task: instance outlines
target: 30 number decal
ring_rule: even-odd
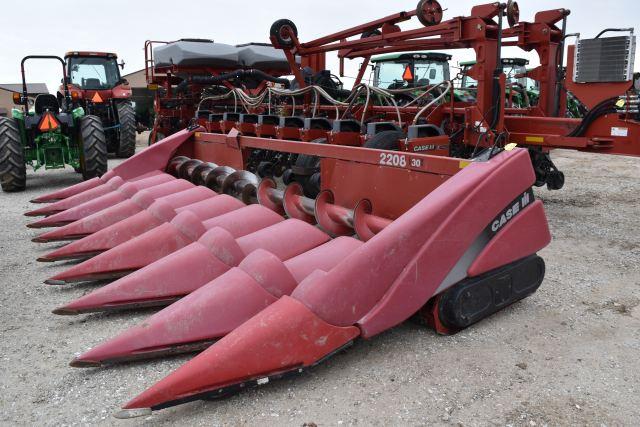
[[[387,166],[402,167],[406,167],[407,163],[406,156],[397,154],[380,153],[380,159],[379,164],[382,165]]]

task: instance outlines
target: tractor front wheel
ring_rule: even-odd
[[[26,186],[26,168],[23,145],[21,139],[18,124],[14,119],[0,117],[0,184],[4,192],[12,192],[23,191]]]
[[[107,170],[107,144],[105,134],[99,117],[89,115],[82,118],[80,122],[81,154],[81,162],[83,179],[87,180],[96,177],[102,176]]]
[[[118,103],[117,106],[119,121],[119,144],[115,155],[119,158],[128,158],[135,154],[136,144],[136,125],[135,112],[131,103],[129,102]]]

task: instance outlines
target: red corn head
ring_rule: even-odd
[[[206,187],[198,186],[182,191],[166,195],[168,191],[172,191],[168,186],[156,186],[139,192],[132,198],[116,205],[67,225],[37,236],[32,241],[41,243],[46,242],[69,240],[75,240],[94,233],[119,222],[149,208],[156,200],[162,203],[166,203],[168,207],[175,209],[186,206],[214,197],[216,193]]]
[[[109,180],[106,184],[69,198],[50,204],[38,209],[25,213],[25,216],[45,216],[57,214],[93,201],[114,193],[118,195],[127,194],[132,194],[139,190],[151,187],[160,184],[175,180],[173,176],[166,174],[158,174],[137,181],[125,182],[121,177],[115,177]]]
[[[98,177],[96,177],[68,187],[67,188],[43,195],[31,200],[30,202],[38,204],[43,203],[53,203],[92,189],[99,186],[104,185],[105,181]]]
[[[227,195],[220,195],[184,207],[175,209],[160,201],[156,201],[152,206],[128,218],[90,235],[47,254],[38,260],[43,261],[56,261],[72,259],[79,259],[91,257],[129,241],[161,225],[170,222],[179,213],[184,211],[193,213],[202,221],[228,213],[247,206],[239,200]]]
[[[327,240],[328,236],[317,228],[298,220],[287,220],[239,238],[235,239],[226,230],[219,228],[211,229],[196,242],[150,265],[97,290],[55,311],[58,314],[78,314],[84,312],[166,305],[194,291],[238,264],[251,252],[258,249],[268,251],[271,255],[262,261],[268,261],[265,265],[251,267],[256,270],[263,269],[261,275],[265,277],[278,273],[290,282],[305,276],[310,264],[319,268],[331,265],[340,257],[336,254],[344,254],[359,243],[350,238],[347,242],[342,239],[323,245]],[[297,257],[291,261],[292,278],[283,269],[279,259],[286,259]],[[256,259],[257,254],[249,258]]]
[[[75,196],[88,191],[94,188],[106,185],[109,180],[117,176],[112,170],[100,177],[93,178],[51,193],[36,198],[29,201],[32,203],[52,203]],[[165,173],[159,170],[154,170],[127,180],[131,182],[150,177],[156,175]]]
[[[530,188],[535,178],[526,149],[500,153],[489,161],[473,163],[452,177],[409,210],[326,272],[317,270],[298,285],[289,296],[284,296],[247,321],[180,368],[125,405],[119,417],[139,416],[154,410],[201,398],[220,397],[292,373],[297,373],[327,358],[359,336],[369,338],[401,323],[416,313],[429,301],[445,292],[468,289],[469,284],[483,284],[474,292],[493,295],[493,289],[483,281],[486,273],[495,280],[497,304],[503,304],[501,291],[507,283],[521,299],[529,294],[517,294],[516,288],[533,289],[540,284],[542,270],[538,268],[505,277],[498,269],[531,257],[550,242],[550,235],[541,202],[533,200]],[[456,310],[462,310],[464,299],[458,299]],[[472,305],[465,313],[476,314]]]
[[[214,341],[230,332],[284,295],[289,295],[301,281],[314,272],[330,270],[363,243],[352,238],[340,237],[283,262],[285,256],[260,249],[253,252],[237,267],[226,272],[184,298],[146,320],[143,324],[130,329],[75,359],[70,365],[77,367],[99,366],[108,363],[154,357],[204,349]],[[86,306],[104,294],[118,295],[113,288],[114,283],[60,309],[65,310]],[[305,228],[299,224],[300,232]]]
[[[104,210],[126,200],[129,200],[141,191],[145,189],[149,190],[153,189],[153,193],[161,196],[185,190],[193,187],[193,184],[185,180],[178,180],[174,178],[164,183],[149,185],[152,179],[163,177],[159,175],[148,179],[142,180],[137,183],[127,183],[114,191],[61,212],[57,213],[35,222],[27,225],[30,228],[60,227]]]
[[[169,223],[163,224],[137,237],[71,268],[45,281],[45,283],[55,285],[77,282],[111,279],[124,276],[176,251],[197,240],[208,229],[220,227],[226,230],[234,237],[240,237],[282,221],[282,217],[265,207],[258,205],[252,205],[203,222],[193,213],[186,211],[182,212]]]

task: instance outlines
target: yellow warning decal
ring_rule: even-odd
[[[540,136],[527,136],[525,139],[526,142],[535,143],[543,143],[544,141],[544,137]]]
[[[472,163],[471,161],[462,160],[460,161],[459,162],[459,168],[462,169],[466,167]]]
[[[194,134],[196,138],[200,138],[201,136],[201,132],[195,132],[195,134]]]
[[[507,151],[511,151],[517,147],[517,144],[515,143],[510,143],[506,145],[505,145],[504,149]]]

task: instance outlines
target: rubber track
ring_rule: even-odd
[[[3,191],[10,192],[23,191],[26,186],[26,166],[24,158],[24,151],[18,126],[15,120],[7,118],[0,117],[0,182]]]
[[[117,103],[117,107],[120,127],[119,132],[120,138],[116,156],[120,158],[128,158],[135,154],[136,144],[136,125],[135,112],[130,102],[125,102],[121,103]]]
[[[80,124],[80,129],[82,146],[84,158],[83,177],[86,180],[103,175],[107,170],[107,144],[105,135],[102,126],[101,121],[98,117],[89,115],[82,118]]]

